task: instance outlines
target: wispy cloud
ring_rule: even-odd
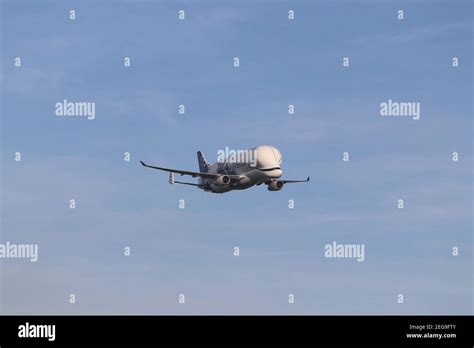
[[[452,37],[459,34],[459,32],[470,32],[472,29],[472,21],[454,21],[456,22],[437,23],[405,27],[407,26],[400,27],[400,30],[387,32],[379,32],[371,34],[361,35],[349,41],[352,43],[358,45],[391,45],[395,44],[399,45],[413,43],[427,42],[433,40],[439,42],[444,40],[448,40]]]

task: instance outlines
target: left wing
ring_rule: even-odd
[[[309,176],[306,180],[278,180],[280,181],[284,183],[284,184],[289,183],[294,183],[309,182],[310,178]]]

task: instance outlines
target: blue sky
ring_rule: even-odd
[[[39,244],[39,261],[1,259],[0,297],[2,313],[67,314],[182,314],[186,313],[221,314],[472,314],[472,3],[468,1],[253,1],[204,1],[198,5],[188,1],[69,1],[2,1],[1,143],[2,147],[1,241]],[[215,161],[219,148],[245,149],[261,144],[272,144],[282,151],[284,177],[294,179],[312,176],[309,184],[288,185],[281,192],[268,192],[263,186],[217,196],[186,186],[169,186],[166,174],[140,167],[138,160],[189,170],[197,170],[196,150],[203,150],[209,161]],[[421,102],[421,119],[380,117],[379,103],[389,100]],[[55,117],[55,103],[63,100],[96,102],[96,119]],[[365,244],[365,261],[324,258],[324,246],[333,242]],[[186,305],[177,304],[177,295],[186,294]],[[451,162],[452,151],[460,152],[460,162]],[[350,57],[350,68],[342,68],[342,57]],[[459,57],[460,67],[452,68],[451,57]],[[186,21],[177,20],[180,9],[186,10]],[[131,68],[122,67],[125,56],[131,57]],[[342,162],[342,152],[350,152],[350,163]],[[288,9],[294,9],[296,20],[287,20]],[[14,68],[14,57],[21,57],[22,68]],[[288,104],[295,104],[295,115],[287,115]],[[404,210],[396,209],[399,198],[406,200]],[[451,256],[452,246],[460,247],[460,256]],[[405,20],[397,20],[397,10],[405,10]],[[131,246],[131,257],[123,256],[123,247]],[[186,105],[186,115],[178,115],[179,104]],[[233,246],[240,246],[241,256],[233,257]],[[70,293],[76,294],[77,304],[68,304]],[[288,304],[288,293],[295,293],[296,303]],[[122,161],[125,151],[131,152],[131,162]],[[73,197],[78,202],[75,210],[67,206]],[[22,153],[22,162],[13,161],[17,150]],[[233,57],[240,57],[240,68],[233,67]],[[405,303],[397,304],[398,293],[404,293]],[[70,9],[77,11],[74,22],[68,18]],[[186,209],[178,209],[179,199],[186,200]],[[295,199],[295,209],[288,209],[288,199]]]

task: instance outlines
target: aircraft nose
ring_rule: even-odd
[[[282,175],[282,170],[280,169],[275,169],[271,172],[271,176],[277,178],[281,177]]]

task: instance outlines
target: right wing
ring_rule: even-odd
[[[207,173],[188,171],[174,169],[162,167],[148,165],[146,164],[142,161],[140,161],[141,164],[146,167],[160,170],[165,171],[172,173],[176,173],[182,175],[189,175],[193,177],[201,177],[211,179],[216,179],[219,177],[224,175],[225,174],[219,174]],[[239,180],[241,176],[237,175],[226,175],[227,176],[232,180]]]
[[[174,181],[174,183],[183,184],[192,186],[201,187],[201,188],[206,186],[207,185],[203,185],[192,183],[178,181]]]
[[[205,185],[192,183],[179,181],[176,181],[174,177],[174,173],[172,172],[170,172],[169,177],[169,183],[172,184],[176,184],[174,183],[189,185],[198,187],[203,188],[207,186]]]

